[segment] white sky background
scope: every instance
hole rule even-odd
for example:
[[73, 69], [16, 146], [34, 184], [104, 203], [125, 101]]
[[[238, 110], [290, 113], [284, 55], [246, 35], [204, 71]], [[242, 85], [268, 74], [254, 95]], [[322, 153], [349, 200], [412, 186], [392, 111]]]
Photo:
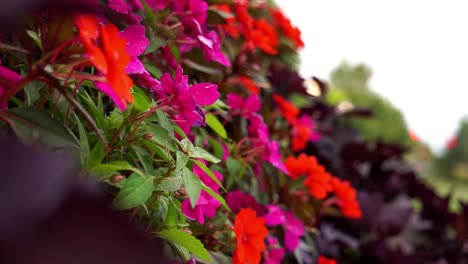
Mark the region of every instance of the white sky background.
[[373, 73], [370, 83], [372, 89], [385, 96], [404, 113], [409, 127], [424, 141], [430, 144], [433, 150], [440, 151], [451, 136], [455, 134], [459, 122], [468, 111], [468, 1], [458, 0], [395, 0], [387, 1], [365, 0], [276, 0], [295, 25], [299, 26], [306, 46], [302, 53], [301, 74], [305, 77], [315, 76], [328, 79], [330, 71], [344, 60], [350, 63], [364, 63], [371, 67]]

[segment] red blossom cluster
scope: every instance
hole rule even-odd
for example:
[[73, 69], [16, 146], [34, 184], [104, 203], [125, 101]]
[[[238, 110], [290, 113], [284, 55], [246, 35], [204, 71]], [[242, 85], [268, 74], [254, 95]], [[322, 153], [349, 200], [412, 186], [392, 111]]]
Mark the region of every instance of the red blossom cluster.
[[283, 116], [288, 122], [292, 128], [291, 133], [292, 133], [291, 144], [292, 150], [296, 152], [303, 150], [306, 146], [309, 140], [315, 140], [319, 138], [319, 134], [314, 131], [314, 124], [310, 118], [306, 116], [299, 117], [300, 111], [296, 106], [281, 96], [276, 94], [272, 96], [274, 100], [277, 104]]
[[297, 48], [303, 48], [304, 44], [301, 37], [301, 32], [298, 27], [292, 25], [292, 24], [289, 18], [285, 16], [281, 10], [276, 8], [270, 9], [271, 13], [271, 14], [275, 21], [277, 25], [282, 31], [291, 41]]
[[356, 190], [347, 181], [343, 181], [329, 174], [324, 167], [318, 163], [317, 159], [313, 156], [308, 156], [302, 152], [297, 158], [290, 156], [285, 159], [285, 165], [290, 173], [289, 176], [294, 179], [298, 179], [300, 177], [305, 176], [304, 183], [311, 195], [316, 198], [322, 200], [328, 197], [328, 194], [333, 193], [335, 196], [336, 201], [335, 202], [345, 216], [349, 218], [360, 218], [362, 213], [361, 212], [359, 204], [356, 198]]

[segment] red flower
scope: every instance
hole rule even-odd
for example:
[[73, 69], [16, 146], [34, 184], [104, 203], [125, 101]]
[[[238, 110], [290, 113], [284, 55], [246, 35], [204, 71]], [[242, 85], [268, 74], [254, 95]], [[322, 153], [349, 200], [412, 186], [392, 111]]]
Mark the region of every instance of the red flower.
[[237, 247], [233, 255], [233, 264], [256, 264], [260, 263], [262, 253], [266, 248], [265, 241], [268, 231], [265, 225], [265, 219], [261, 217], [256, 217], [256, 212], [248, 207], [240, 210], [235, 219], [234, 226], [235, 235], [237, 240]]
[[301, 38], [301, 34], [300, 30], [296, 27], [292, 25], [290, 19], [285, 16], [279, 9], [271, 9], [271, 13], [276, 23], [283, 32], [293, 43], [297, 48], [301, 48], [305, 46]]
[[117, 106], [123, 110], [126, 108], [127, 104], [133, 102], [133, 96], [130, 91], [133, 85], [133, 82], [126, 72], [126, 68], [130, 62], [131, 58], [126, 49], [127, 41], [124, 37], [119, 37], [119, 30], [112, 24], [100, 25], [96, 16], [84, 14], [78, 14], [73, 17], [75, 24], [79, 31], [80, 39], [83, 44], [92, 64], [105, 76], [107, 82], [110, 87], [99, 85], [99, 87], [113, 99]]
[[303, 150], [306, 147], [307, 143], [310, 139], [312, 132], [312, 128], [306, 124], [302, 124], [297, 122], [297, 123], [293, 125], [292, 146], [292, 150], [296, 152]]
[[278, 54], [277, 47], [279, 43], [279, 40], [273, 26], [264, 19], [260, 19], [255, 21], [254, 22], [254, 26], [253, 30], [251, 30], [249, 38], [247, 38], [247, 41], [252, 43], [260, 49], [265, 52], [271, 55], [275, 55]]
[[297, 159], [292, 156], [287, 157], [285, 160], [285, 165], [289, 172], [290, 172], [289, 176], [294, 179], [300, 178], [299, 177], [307, 174], [311, 171], [311, 167], [310, 165], [317, 161], [316, 160], [313, 156], [307, 156], [306, 154], [302, 153], [297, 157]]
[[357, 194], [355, 189], [346, 181], [342, 181], [336, 177], [331, 180], [331, 184], [333, 187], [333, 191], [337, 199], [337, 204], [343, 214], [349, 218], [361, 218], [362, 214], [359, 204], [356, 198]]
[[333, 259], [330, 259], [321, 255], [318, 259], [317, 264], [337, 264], [337, 261]]
[[310, 194], [316, 198], [319, 199], [324, 199], [327, 197], [328, 193], [332, 191], [332, 187], [330, 183], [332, 176], [324, 170], [320, 172], [313, 174], [314, 173], [309, 174], [307, 178], [305, 179], [304, 184], [308, 189]]
[[275, 94], [273, 96], [273, 100], [277, 103], [283, 115], [287, 121], [291, 124], [297, 123], [296, 122], [297, 116], [299, 115], [300, 111], [295, 105], [288, 101], [283, 97], [279, 95]]
[[239, 76], [238, 78], [241, 83], [252, 93], [255, 94], [259, 94], [260, 90], [256, 84], [255, 84], [253, 80], [248, 77], [244, 76]]
[[447, 142], [446, 147], [446, 148], [450, 150], [450, 149], [454, 149], [457, 146], [458, 142], [457, 138], [458, 137], [454, 136]]
[[304, 185], [308, 188], [310, 194], [318, 199], [323, 199], [327, 197], [328, 193], [333, 190], [331, 183], [332, 176], [328, 173], [324, 167], [318, 163], [317, 159], [313, 156], [308, 156], [302, 153], [296, 159], [291, 156], [285, 159], [285, 165], [289, 172], [289, 176], [294, 179], [296, 179], [303, 175], [308, 175], [304, 181]]
[[231, 9], [229, 5], [215, 5], [214, 7], [218, 10], [228, 14], [231, 14], [232, 16], [225, 19], [226, 24], [221, 25], [221, 28], [230, 36], [234, 38], [238, 38], [240, 34], [239, 31], [237, 24], [236, 16], [233, 14]]

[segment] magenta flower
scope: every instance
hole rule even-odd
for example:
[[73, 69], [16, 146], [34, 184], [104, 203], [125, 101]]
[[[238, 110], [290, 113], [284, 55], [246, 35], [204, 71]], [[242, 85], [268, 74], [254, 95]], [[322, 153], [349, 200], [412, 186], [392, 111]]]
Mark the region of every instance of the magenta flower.
[[[249, 95], [245, 101], [240, 95], [233, 93], [229, 93], [227, 96], [227, 103], [228, 105], [234, 113], [232, 114], [237, 114], [241, 115], [247, 119], [250, 119], [254, 116], [258, 117], [257, 113], [260, 109], [261, 103], [259, 96], [254, 94]], [[252, 121], [259, 121], [257, 120], [249, 120]]]
[[257, 216], [263, 216], [269, 211], [264, 206], [259, 204], [255, 199], [254, 197], [239, 190], [235, 190], [228, 193], [226, 197], [226, 202], [233, 212], [237, 214], [241, 209], [246, 208], [250, 208], [257, 212]]
[[279, 149], [279, 143], [270, 140], [270, 136], [267, 125], [266, 125], [262, 116], [257, 113], [260, 109], [261, 105], [260, 99], [258, 95], [252, 94], [245, 100], [239, 95], [233, 93], [227, 94], [227, 103], [230, 107], [233, 115], [241, 115], [249, 121], [248, 131], [252, 139], [254, 147], [263, 147], [264, 149], [263, 153], [261, 156], [262, 159], [270, 162], [274, 166], [287, 175], [289, 173], [284, 165]]
[[295, 217], [293, 213], [291, 212], [285, 212], [285, 215], [286, 219], [284, 225], [283, 223], [283, 227], [285, 230], [285, 245], [288, 250], [293, 251], [299, 246], [300, 242], [300, 237], [304, 235], [305, 231], [304, 225], [303, 225], [302, 221]]
[[127, 40], [127, 44], [126, 49], [131, 57], [131, 60], [129, 64], [126, 69], [127, 74], [142, 74], [147, 72], [145, 68], [141, 62], [138, 58], [138, 56], [142, 55], [151, 42], [147, 39], [145, 35], [146, 27], [139, 25], [134, 25], [128, 27], [120, 33], [120, 36], [125, 38]]
[[204, 27], [207, 19], [208, 5], [206, 1], [200, 0], [178, 0], [173, 2], [173, 7], [174, 11], [180, 13], [179, 17], [182, 23], [186, 27], [193, 31], [198, 31], [197, 26], [191, 21], [192, 19], [196, 21], [200, 27]]
[[280, 264], [283, 258], [285, 253], [285, 249], [281, 247], [278, 241], [275, 237], [268, 236], [267, 239], [268, 249], [264, 254], [264, 260], [263, 264]]
[[279, 207], [275, 205], [268, 205], [268, 213], [265, 217], [266, 225], [271, 226], [281, 225], [283, 227], [285, 234], [284, 240], [286, 248], [290, 251], [294, 251], [300, 243], [300, 237], [304, 235], [305, 231], [304, 225], [300, 220], [295, 217], [293, 213], [284, 211]]
[[[205, 191], [203, 189], [196, 203], [195, 207], [191, 206], [189, 199], [185, 199], [182, 203], [181, 207], [182, 211], [186, 217], [192, 220], [197, 220], [200, 224], [204, 224], [205, 220], [205, 217], [209, 218], [213, 218], [216, 213], [216, 209], [221, 205], [218, 201]], [[194, 174], [198, 176], [202, 182], [213, 190], [217, 193], [220, 187], [214, 180], [201, 169], [198, 165], [194, 165], [193, 170]], [[222, 174], [214, 170], [213, 173], [221, 182]]]
[[108, 8], [120, 14], [124, 15], [124, 17], [125, 21], [129, 23], [134, 25], [139, 24], [142, 18], [138, 16], [133, 12], [134, 10], [131, 5], [127, 3], [123, 0], [109, 0], [108, 3]]
[[[16, 72], [8, 68], [1, 66], [0, 67], [0, 97], [2, 97], [5, 92], [12, 87], [13, 87], [17, 85], [21, 82], [21, 76]], [[6, 109], [7, 107], [7, 100], [3, 101], [0, 101], [0, 109]]]
[[181, 118], [187, 121], [192, 126], [198, 126], [205, 125], [204, 112], [200, 106], [205, 106], [213, 104], [219, 97], [219, 93], [217, 90], [217, 85], [209, 83], [200, 83], [190, 86], [188, 83], [188, 76], [184, 75], [181, 67], [178, 67], [173, 80], [170, 75], [166, 73], [161, 77], [161, 88], [155, 88], [156, 93], [159, 98], [170, 98], [164, 102], [175, 111], [174, 115], [179, 114]]
[[201, 48], [203, 52], [205, 59], [209, 61], [214, 61], [219, 63], [227, 67], [232, 66], [227, 56], [222, 52], [221, 47], [221, 42], [217, 33], [214, 31], [205, 32], [201, 27], [199, 23], [194, 19], [188, 19], [186, 24], [192, 24], [190, 28], [187, 33], [188, 35], [183, 40], [189, 43], [181, 47], [181, 52], [187, 52], [196, 47]]
[[214, 198], [205, 191], [203, 189], [196, 203], [195, 207], [192, 207], [188, 198], [183, 201], [181, 207], [182, 211], [186, 217], [192, 220], [197, 220], [200, 224], [204, 224], [205, 220], [205, 217], [209, 218], [213, 218], [215, 216], [217, 208], [220, 206], [220, 203]]

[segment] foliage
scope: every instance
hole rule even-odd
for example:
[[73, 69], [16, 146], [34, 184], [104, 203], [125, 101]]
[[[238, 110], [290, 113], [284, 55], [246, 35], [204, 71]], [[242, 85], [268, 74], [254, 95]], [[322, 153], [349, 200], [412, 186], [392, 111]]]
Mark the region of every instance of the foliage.
[[373, 118], [366, 119], [360, 118], [354, 118], [350, 120], [351, 125], [359, 130], [365, 139], [371, 141], [381, 140], [388, 143], [400, 144], [408, 147], [413, 145], [409, 137], [409, 132], [403, 116], [401, 112], [387, 100], [382, 97], [371, 90], [368, 83], [371, 76], [371, 72], [369, 68], [363, 64], [351, 65], [343, 62], [331, 73], [330, 82], [333, 87], [328, 96], [329, 103], [338, 104], [347, 101], [351, 102], [353, 107], [357, 108], [370, 109], [370, 114]]
[[[313, 97], [308, 93], [296, 71], [298, 50], [303, 46], [299, 30], [269, 1], [214, 1], [194, 0], [172, 1], [97, 1], [91, 0], [75, 9], [52, 8], [31, 13], [12, 35], [2, 35], [0, 77], [0, 126], [2, 133], [14, 134], [26, 144], [39, 146], [77, 159], [78, 175], [100, 182], [113, 209], [127, 215], [131, 223], [142, 228], [147, 234], [164, 240], [166, 254], [176, 262], [291, 263], [334, 262], [331, 257], [342, 263], [368, 261], [395, 263], [418, 261], [426, 263], [464, 259], [462, 236], [455, 239], [448, 234], [447, 229], [461, 230], [466, 223], [447, 211], [447, 202], [421, 183], [412, 169], [402, 159], [404, 150], [401, 146], [378, 141], [368, 144], [359, 133], [340, 121], [361, 113], [355, 110], [345, 112], [325, 102], [326, 84], [316, 79], [323, 97]], [[292, 93], [302, 96], [301, 104], [292, 103]], [[411, 198], [421, 203], [419, 210], [413, 209]]]

